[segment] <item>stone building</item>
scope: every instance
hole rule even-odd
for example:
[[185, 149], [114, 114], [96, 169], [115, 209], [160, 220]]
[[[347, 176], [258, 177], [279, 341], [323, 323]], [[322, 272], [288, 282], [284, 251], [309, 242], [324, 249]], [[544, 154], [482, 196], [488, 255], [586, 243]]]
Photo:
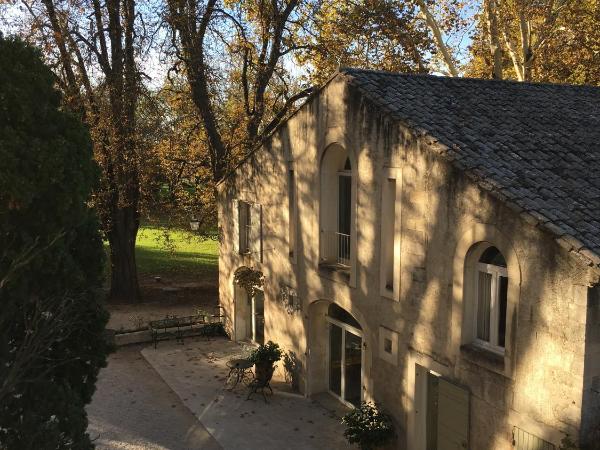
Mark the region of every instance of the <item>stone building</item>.
[[[399, 74], [342, 68], [219, 185], [219, 216], [222, 239], [220, 254], [220, 301], [226, 313], [228, 330], [235, 340], [274, 340], [295, 357], [300, 391], [308, 396], [326, 392], [349, 406], [373, 399], [392, 415], [398, 426], [398, 447], [412, 450], [469, 448], [474, 450], [526, 448], [526, 441], [542, 448], [557, 448], [564, 434], [597, 445], [600, 403], [600, 88], [520, 83]], [[264, 272], [264, 291], [251, 299], [233, 282], [234, 271], [244, 265]]]

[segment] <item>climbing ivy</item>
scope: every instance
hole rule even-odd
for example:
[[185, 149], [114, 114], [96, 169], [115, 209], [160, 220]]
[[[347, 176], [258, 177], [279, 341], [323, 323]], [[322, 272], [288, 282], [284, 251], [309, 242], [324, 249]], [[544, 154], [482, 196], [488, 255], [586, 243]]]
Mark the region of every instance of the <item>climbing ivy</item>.
[[245, 289], [249, 297], [249, 298], [253, 298], [259, 290], [263, 287], [264, 281], [264, 277], [262, 271], [253, 269], [249, 267], [245, 266], [241, 266], [235, 271], [234, 276], [234, 282]]

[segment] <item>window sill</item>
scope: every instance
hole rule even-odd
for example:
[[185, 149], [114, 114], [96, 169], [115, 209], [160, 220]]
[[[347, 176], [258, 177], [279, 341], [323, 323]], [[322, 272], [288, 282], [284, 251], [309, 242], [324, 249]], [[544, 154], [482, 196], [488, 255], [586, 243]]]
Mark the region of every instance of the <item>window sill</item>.
[[460, 347], [461, 354], [463, 358], [472, 363], [502, 375], [507, 376], [505, 362], [505, 355], [493, 351], [475, 343], [468, 343], [470, 344], [465, 344]]
[[348, 266], [333, 263], [321, 262], [318, 266], [319, 275], [323, 276], [334, 281], [345, 283], [349, 283], [350, 277], [350, 267]]
[[393, 289], [388, 289], [387, 287], [383, 289], [382, 289], [380, 293], [381, 297], [387, 300], [396, 301], [398, 301], [394, 294]]

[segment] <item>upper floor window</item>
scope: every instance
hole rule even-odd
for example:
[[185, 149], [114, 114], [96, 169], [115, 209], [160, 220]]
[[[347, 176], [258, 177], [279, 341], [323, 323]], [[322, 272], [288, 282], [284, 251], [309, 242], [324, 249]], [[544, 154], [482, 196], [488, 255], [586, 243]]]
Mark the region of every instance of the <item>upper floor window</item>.
[[506, 326], [508, 282], [507, 267], [505, 258], [495, 246], [489, 246], [483, 252], [478, 260], [475, 278], [476, 287], [475, 292], [476, 298], [474, 304], [474, 329], [475, 342], [494, 351], [503, 352], [506, 344]]
[[344, 166], [342, 170], [338, 172], [338, 236], [340, 245], [338, 246], [339, 252], [339, 257], [345, 265], [349, 265], [350, 253], [350, 245], [349, 247], [351, 228], [351, 216], [352, 172], [350, 160], [347, 157]]
[[511, 239], [493, 225], [476, 223], [465, 231], [457, 243], [453, 261], [453, 278], [452, 297], [454, 305], [462, 304], [462, 308], [452, 308], [451, 319], [452, 324], [460, 324], [460, 335], [453, 330], [449, 344], [453, 347], [459, 345], [461, 357], [486, 369], [510, 378], [514, 376], [514, 364], [517, 349], [514, 343], [521, 282], [521, 267]]
[[381, 208], [380, 259], [380, 290], [382, 296], [398, 301], [400, 297], [400, 235], [401, 233], [400, 222], [401, 205], [400, 200], [401, 178], [401, 170], [397, 168], [384, 168], [382, 184]]
[[237, 212], [234, 212], [234, 217], [236, 221], [235, 228], [237, 249], [239, 254], [251, 254], [258, 260], [262, 261], [263, 242], [262, 229], [262, 205], [256, 204], [240, 200], [236, 200]]
[[296, 208], [296, 187], [295, 172], [291, 167], [288, 171], [288, 223], [289, 227], [288, 232], [289, 233], [288, 250], [290, 258], [295, 258], [296, 238], [296, 223], [297, 219]]
[[321, 263], [336, 269], [346, 270], [350, 268], [352, 259], [353, 211], [354, 194], [353, 189], [353, 167], [347, 151], [338, 145], [334, 145], [326, 150], [321, 162], [321, 193], [320, 216], [321, 233], [320, 258]]
[[251, 231], [251, 208], [249, 203], [243, 201], [239, 201], [238, 205], [239, 227], [239, 254], [245, 254], [250, 253]]

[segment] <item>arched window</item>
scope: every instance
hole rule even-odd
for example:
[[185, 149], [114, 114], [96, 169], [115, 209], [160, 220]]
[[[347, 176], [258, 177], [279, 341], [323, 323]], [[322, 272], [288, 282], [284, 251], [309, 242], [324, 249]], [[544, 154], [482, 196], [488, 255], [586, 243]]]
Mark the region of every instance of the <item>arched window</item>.
[[322, 158], [320, 171], [321, 185], [320, 223], [321, 227], [320, 264], [336, 270], [347, 271], [351, 265], [352, 257], [353, 213], [353, 187], [352, 176], [354, 170], [348, 152], [341, 146], [335, 144], [327, 148]]
[[362, 328], [357, 320], [348, 312], [333, 302], [328, 309], [328, 317], [335, 319], [341, 322], [351, 326], [359, 330], [362, 330]]
[[497, 352], [504, 352], [506, 341], [506, 326], [507, 304], [508, 280], [506, 260], [500, 251], [494, 245], [490, 245], [480, 254], [474, 275], [476, 288], [474, 292], [475, 296], [474, 302], [474, 335], [476, 343]]

